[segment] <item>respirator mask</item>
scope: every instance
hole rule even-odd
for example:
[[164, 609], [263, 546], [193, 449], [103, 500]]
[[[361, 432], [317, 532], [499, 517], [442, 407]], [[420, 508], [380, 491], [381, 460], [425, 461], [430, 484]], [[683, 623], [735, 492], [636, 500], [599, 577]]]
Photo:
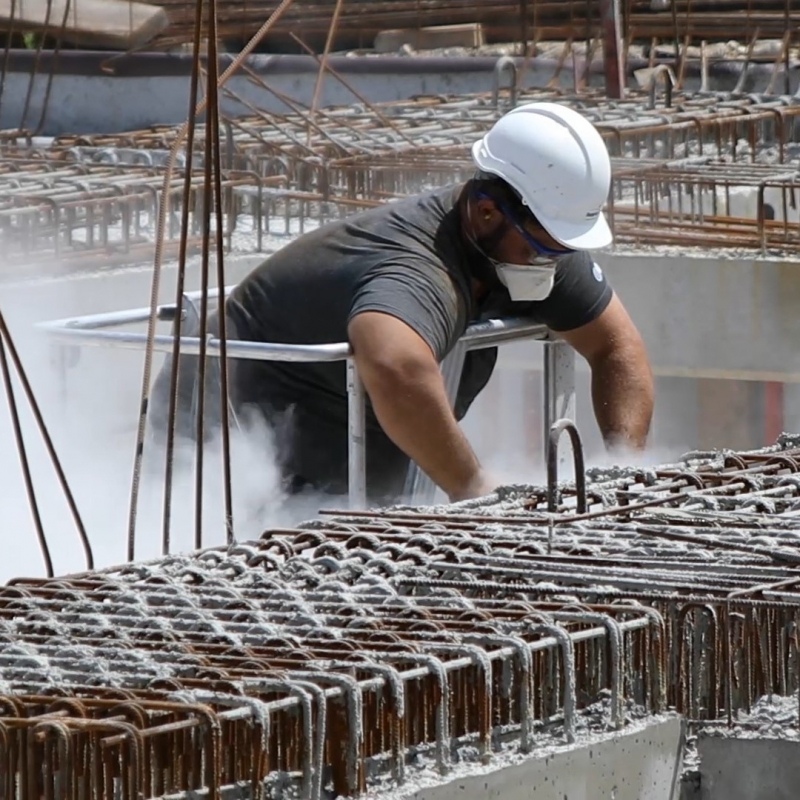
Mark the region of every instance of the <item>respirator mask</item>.
[[553, 288], [555, 273], [555, 259], [549, 259], [537, 258], [535, 263], [524, 265], [509, 264], [496, 262], [494, 264], [499, 280], [506, 286], [512, 301], [517, 302], [544, 301], [550, 294]]

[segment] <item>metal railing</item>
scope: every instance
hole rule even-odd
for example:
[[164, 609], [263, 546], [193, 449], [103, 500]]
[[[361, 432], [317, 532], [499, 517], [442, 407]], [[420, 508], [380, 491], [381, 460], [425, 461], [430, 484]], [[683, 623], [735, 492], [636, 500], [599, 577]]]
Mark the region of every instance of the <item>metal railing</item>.
[[[575, 419], [574, 352], [564, 341], [553, 338], [546, 326], [521, 318], [503, 318], [477, 322], [470, 325], [455, 347], [441, 364], [450, 403], [455, 403], [467, 352], [530, 339], [541, 341], [544, 346], [544, 441], [546, 444], [551, 425], [560, 418]], [[348, 402], [348, 493], [351, 507], [363, 507], [366, 503], [366, 394], [357, 371], [351, 348], [347, 342], [307, 345], [227, 340], [228, 358], [298, 362], [327, 362], [346, 361]], [[144, 349], [147, 339], [147, 334], [133, 331], [114, 331], [109, 329], [148, 321], [150, 313], [149, 307], [61, 319], [40, 323], [39, 327], [63, 347], [98, 346]], [[407, 495], [414, 504], [422, 504], [433, 500], [437, 487], [412, 461], [406, 483]], [[200, 339], [196, 337], [180, 337], [180, 352], [186, 355], [200, 355]], [[172, 353], [175, 338], [169, 334], [156, 334], [153, 347], [156, 351]], [[219, 357], [221, 345], [219, 338], [208, 336], [205, 353], [210, 357]], [[177, 311], [174, 303], [158, 306], [158, 319], [171, 321]], [[59, 358], [59, 363], [75, 367], [78, 358]], [[188, 300], [199, 299], [201, 292], [185, 294]], [[226, 287], [227, 295], [234, 287]]]

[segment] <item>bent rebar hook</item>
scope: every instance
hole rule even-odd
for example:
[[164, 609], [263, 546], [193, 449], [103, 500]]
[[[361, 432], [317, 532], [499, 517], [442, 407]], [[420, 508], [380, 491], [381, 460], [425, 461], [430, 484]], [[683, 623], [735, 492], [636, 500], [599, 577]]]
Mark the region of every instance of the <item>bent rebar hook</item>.
[[517, 103], [517, 66], [515, 60], [509, 56], [501, 56], [496, 62], [493, 72], [492, 105], [499, 110], [500, 102], [501, 77], [504, 72], [508, 71], [510, 75], [510, 82], [508, 86], [509, 92], [509, 110], [515, 108]]
[[574, 422], [568, 419], [564, 418], [553, 423], [548, 434], [547, 451], [547, 491], [548, 513], [555, 513], [557, 509], [558, 483], [558, 447], [561, 435], [565, 430], [569, 435], [572, 445], [577, 501], [577, 513], [582, 514], [587, 512], [585, 467], [583, 449], [579, 432]]

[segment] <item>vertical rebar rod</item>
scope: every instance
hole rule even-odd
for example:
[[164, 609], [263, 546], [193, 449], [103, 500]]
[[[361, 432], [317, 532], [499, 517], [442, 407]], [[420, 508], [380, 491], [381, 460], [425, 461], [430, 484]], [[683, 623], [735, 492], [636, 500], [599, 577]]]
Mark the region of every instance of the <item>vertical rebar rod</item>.
[[[29, 75], [29, 81], [22, 113], [19, 126], [20, 130], [24, 129], [27, 119], [34, 88], [39, 72], [42, 52], [45, 42], [45, 36], [41, 35], [37, 44], [33, 68]], [[43, 27], [44, 30], [48, 30], [50, 26], [50, 17], [52, 12], [53, 0], [47, 0], [47, 4]]]
[[[153, 276], [151, 283], [150, 306], [143, 370], [134, 459], [132, 474], [128, 522], [128, 561], [133, 560], [143, 457], [147, 416], [148, 410], [158, 301], [169, 198], [172, 176], [180, 147], [188, 130], [188, 120], [177, 133], [170, 149], [163, 178], [158, 209]], [[278, 6], [225, 71], [219, 79], [218, 88], [222, 87], [295, 0], [282, 0]], [[197, 115], [204, 111], [207, 100], [203, 98], [193, 112]]]
[[11, 45], [14, 37], [16, 17], [16, 8], [17, 0], [10, 0], [10, 10], [6, 27], [6, 44], [4, 50], [3, 65], [0, 71], [0, 108], [2, 108], [2, 101], [4, 93], [6, 77], [10, 72], [10, 57]]
[[[213, 176], [212, 140], [213, 134], [210, 111], [206, 116], [205, 132], [202, 235], [199, 355], [197, 381], [195, 385], [196, 406], [195, 479], [195, 534], [194, 545], [196, 549], [202, 548], [203, 533], [205, 428], [206, 369], [208, 333], [209, 267], [211, 228], [211, 215]], [[206, 101], [207, 105], [211, 102], [212, 94], [218, 90], [207, 78], [206, 85]], [[207, 12], [207, 34], [211, 26], [211, 8]]]
[[37, 537], [43, 557], [48, 578], [54, 577], [54, 572], [52, 560], [45, 534], [35, 490], [21, 423], [6, 352], [5, 338], [0, 332], [0, 367], [3, 377], [11, 419], [27, 495]]
[[58, 65], [58, 59], [60, 52], [62, 42], [71, 10], [72, 0], [66, 0], [60, 28], [58, 33], [55, 38], [55, 43], [50, 55], [51, 66], [48, 74], [47, 83], [43, 97], [39, 120], [34, 130], [34, 134], [39, 134], [43, 128], [47, 113], [52, 89], [53, 81]]
[[791, 70], [791, 45], [797, 28], [791, 24], [791, 12], [790, 5], [793, 0], [785, 0], [784, 7], [784, 29], [788, 38], [787, 45], [783, 53], [784, 61], [784, 92], [787, 96], [791, 90], [791, 84], [790, 80]]
[[606, 95], [610, 98], [621, 99], [625, 94], [626, 72], [622, 58], [620, 13], [619, 0], [600, 0], [603, 31], [603, 46]]
[[322, 58], [322, 62], [319, 68], [311, 106], [309, 110], [312, 119], [318, 107], [321, 97], [321, 93], [329, 54], [334, 42], [338, 26], [338, 22], [344, 0], [336, 0], [336, 4], [334, 9]]
[[209, 29], [208, 34], [209, 50], [208, 54], [209, 120], [212, 137], [211, 148], [213, 161], [215, 224], [216, 266], [218, 298], [217, 312], [219, 327], [220, 354], [219, 358], [220, 380], [220, 398], [223, 481], [226, 542], [231, 545], [234, 541], [229, 413], [229, 377], [227, 355], [227, 324], [225, 304], [225, 289], [224, 254], [220, 133], [219, 94], [217, 86], [218, 77], [217, 28], [217, 9], [216, 0], [209, 0]]
[[[178, 400], [178, 388], [180, 357], [180, 343], [182, 324], [190, 204], [189, 199], [191, 187], [196, 123], [196, 110], [200, 68], [200, 47], [202, 23], [202, 10], [203, 0], [196, 0], [196, 15], [193, 48], [193, 63], [190, 88], [181, 227], [177, 273], [173, 349], [170, 375], [168, 416], [166, 437], [164, 493], [162, 525], [162, 553], [166, 556], [170, 551], [171, 541], [171, 513], [174, 461], [175, 429]], [[128, 558], [132, 560], [132, 553]]]
[[54, 444], [29, 380], [24, 366], [14, 343], [2, 312], [0, 312], [0, 339], [5, 341], [5, 346], [13, 364], [50, 459], [58, 479], [75, 524], [84, 552], [87, 569], [94, 569], [94, 560], [91, 545], [79, 510]]

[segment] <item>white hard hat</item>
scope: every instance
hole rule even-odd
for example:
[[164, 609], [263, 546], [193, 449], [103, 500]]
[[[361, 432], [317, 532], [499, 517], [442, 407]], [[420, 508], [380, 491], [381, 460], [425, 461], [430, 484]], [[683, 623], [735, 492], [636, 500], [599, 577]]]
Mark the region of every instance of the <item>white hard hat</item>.
[[522, 201], [551, 236], [567, 248], [578, 250], [598, 249], [609, 245], [613, 238], [602, 211], [609, 192], [611, 173], [610, 159], [602, 137], [590, 122], [573, 109], [553, 103], [541, 102], [519, 106], [499, 119], [487, 134], [472, 147], [473, 160], [481, 171], [491, 173], [505, 180], [519, 195]]

